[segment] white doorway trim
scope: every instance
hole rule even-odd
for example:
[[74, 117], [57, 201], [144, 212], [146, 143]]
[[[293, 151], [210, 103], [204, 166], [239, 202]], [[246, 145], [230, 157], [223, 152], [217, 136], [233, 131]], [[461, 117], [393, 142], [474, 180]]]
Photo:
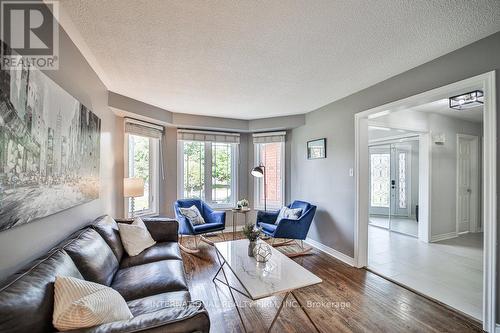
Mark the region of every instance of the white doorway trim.
[[[496, 266], [496, 205], [496, 181], [496, 105], [495, 70], [474, 77], [457, 82], [416, 95], [355, 114], [355, 199], [354, 262], [357, 267], [363, 267], [367, 266], [368, 240], [368, 146], [368, 118], [373, 119], [392, 112], [402, 110], [442, 98], [457, 90], [465, 90], [481, 86], [485, 95], [483, 117], [483, 136], [484, 140], [483, 149], [482, 176], [483, 180], [483, 227], [484, 235], [483, 276], [483, 330], [494, 333], [495, 327]], [[429, 183], [420, 179], [420, 188], [430, 186], [431, 176], [430, 164], [421, 163], [420, 167], [427, 167]], [[421, 136], [420, 147], [431, 148], [431, 139], [427, 133]], [[430, 215], [430, 204], [427, 208], [428, 212], [423, 211], [418, 213]], [[429, 236], [431, 230], [427, 230]]]
[[456, 134], [456, 145], [457, 149], [456, 162], [456, 230], [457, 236], [460, 232], [459, 227], [459, 219], [460, 215], [459, 210], [459, 185], [460, 181], [459, 168], [459, 149], [460, 139], [469, 139], [472, 143], [472, 151], [471, 162], [472, 166], [471, 171], [471, 208], [469, 213], [471, 217], [469, 221], [469, 228], [468, 232], [478, 232], [479, 230], [478, 226], [479, 214], [479, 203], [480, 198], [478, 194], [479, 192], [479, 137], [474, 135], [462, 134]]

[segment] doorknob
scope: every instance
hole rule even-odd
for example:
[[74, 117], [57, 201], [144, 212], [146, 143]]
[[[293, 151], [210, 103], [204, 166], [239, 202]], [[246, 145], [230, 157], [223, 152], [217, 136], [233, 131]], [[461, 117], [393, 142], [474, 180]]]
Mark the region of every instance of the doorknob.
[[469, 187], [467, 190], [467, 193], [469, 193], [469, 195], [472, 191]]

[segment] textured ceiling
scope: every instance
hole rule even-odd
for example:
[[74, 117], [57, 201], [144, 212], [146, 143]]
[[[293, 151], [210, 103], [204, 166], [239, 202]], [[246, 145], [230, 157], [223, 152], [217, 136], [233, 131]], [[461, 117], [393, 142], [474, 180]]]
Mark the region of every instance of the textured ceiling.
[[304, 113], [310, 111], [466, 45], [500, 30], [500, 0], [423, 0], [333, 0], [215, 1], [181, 0], [175, 1], [153, 0], [65, 0], [61, 2], [63, 16], [60, 21], [106, 85], [109, 90], [176, 112], [249, 119]]

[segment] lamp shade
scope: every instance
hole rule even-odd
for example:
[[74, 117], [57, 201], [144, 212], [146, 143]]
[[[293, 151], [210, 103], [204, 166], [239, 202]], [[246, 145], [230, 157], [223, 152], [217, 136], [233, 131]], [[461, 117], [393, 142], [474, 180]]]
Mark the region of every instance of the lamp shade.
[[141, 178], [124, 178], [123, 189], [124, 193], [124, 197], [140, 197], [144, 195], [144, 180]]
[[257, 166], [252, 169], [251, 174], [252, 175], [255, 177], [256, 177], [260, 178], [264, 176], [264, 167], [262, 166]]

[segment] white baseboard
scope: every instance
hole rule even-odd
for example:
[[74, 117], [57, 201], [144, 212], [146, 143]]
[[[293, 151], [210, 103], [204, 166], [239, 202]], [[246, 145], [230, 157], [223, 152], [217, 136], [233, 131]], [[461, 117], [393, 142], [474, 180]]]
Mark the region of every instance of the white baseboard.
[[431, 242], [435, 242], [444, 240], [458, 237], [456, 231], [453, 232], [443, 234], [435, 235], [431, 236]]
[[354, 266], [354, 258], [351, 257], [343, 253], [329, 247], [309, 238], [306, 238], [305, 242], [310, 245], [319, 250], [345, 263], [351, 266]]

